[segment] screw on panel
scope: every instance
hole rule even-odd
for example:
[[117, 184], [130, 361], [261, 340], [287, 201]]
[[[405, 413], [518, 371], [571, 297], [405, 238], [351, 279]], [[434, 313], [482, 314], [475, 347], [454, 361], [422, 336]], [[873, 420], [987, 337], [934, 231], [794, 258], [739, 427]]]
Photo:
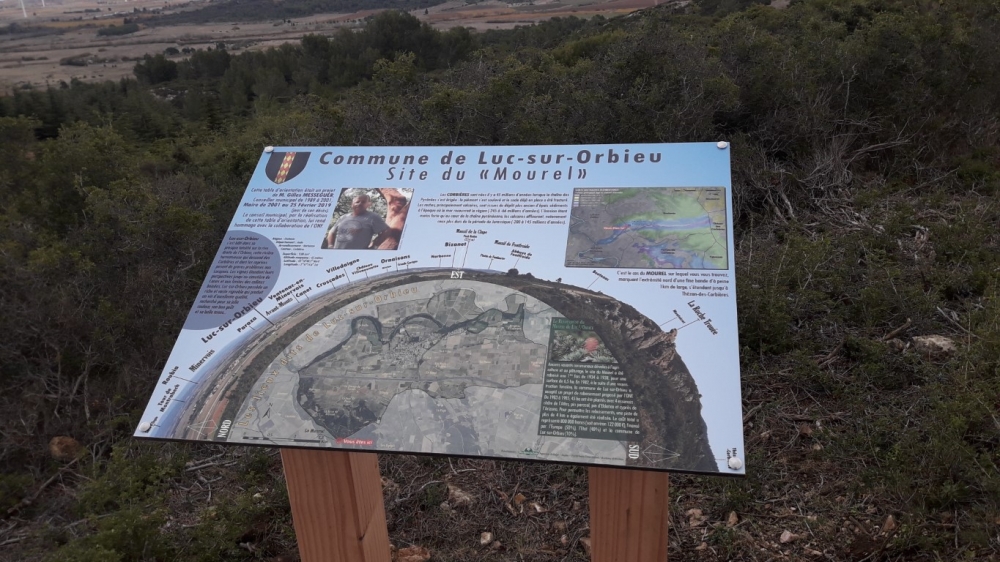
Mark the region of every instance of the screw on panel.
[[724, 149], [728, 147], [729, 143], [725, 141], [720, 141], [717, 143], [717, 147], [720, 149]]
[[273, 146], [267, 146], [263, 149], [265, 153], [269, 153], [273, 152], [274, 148]]
[[139, 426], [139, 430], [144, 433], [148, 433], [152, 427], [150, 423], [148, 422], [142, 422]]
[[728, 459], [728, 467], [733, 470], [740, 470], [743, 466], [743, 462], [740, 458], [736, 457], [732, 457]]

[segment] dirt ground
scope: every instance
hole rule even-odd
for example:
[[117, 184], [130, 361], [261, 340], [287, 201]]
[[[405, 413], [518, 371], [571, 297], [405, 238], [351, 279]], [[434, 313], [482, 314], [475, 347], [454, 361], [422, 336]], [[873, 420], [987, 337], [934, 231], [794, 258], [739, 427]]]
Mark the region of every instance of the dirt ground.
[[[84, 81], [116, 80], [131, 75], [135, 60], [149, 54], [163, 53], [169, 47], [203, 49], [224, 42], [231, 51], [266, 48], [297, 41], [306, 34], [329, 34], [340, 28], [357, 26], [360, 20], [376, 11], [370, 10], [348, 14], [322, 14], [293, 20], [289, 23], [271, 22], [181, 25], [147, 28], [125, 36], [103, 37], [96, 34], [101, 27], [120, 24], [134, 10], [161, 8], [170, 11], [171, 3], [160, 0], [109, 1], [103, 0], [49, 0], [43, 9], [40, 0], [26, 0], [26, 20], [17, 0], [0, 0], [0, 26], [20, 24], [61, 30], [61, 33], [0, 35], [0, 92], [8, 92], [18, 87], [54, 85], [76, 79]], [[661, 0], [543, 0], [513, 4], [494, 0], [467, 5], [464, 0], [451, 0], [426, 10], [416, 10], [412, 13], [440, 30], [462, 25], [477, 30], [510, 28], [555, 17], [575, 16], [584, 18], [599, 14], [609, 17], [656, 5]], [[68, 66], [59, 62], [69, 58], [86, 60], [86, 66]], [[191, 2], [182, 9], [197, 9], [199, 2]], [[176, 61], [185, 58], [184, 54], [170, 57]]]

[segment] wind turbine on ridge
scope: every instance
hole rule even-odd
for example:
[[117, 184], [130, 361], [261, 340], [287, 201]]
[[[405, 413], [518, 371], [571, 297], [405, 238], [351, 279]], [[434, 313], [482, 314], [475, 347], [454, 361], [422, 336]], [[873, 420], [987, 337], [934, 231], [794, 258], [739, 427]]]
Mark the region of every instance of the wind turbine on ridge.
[[[25, 7], [24, 0], [20, 0], [20, 5], [22, 9], [22, 12], [24, 19], [28, 18]], [[42, 6], [44, 8], [46, 7], [45, 2], [45, 0], [41, 0]]]

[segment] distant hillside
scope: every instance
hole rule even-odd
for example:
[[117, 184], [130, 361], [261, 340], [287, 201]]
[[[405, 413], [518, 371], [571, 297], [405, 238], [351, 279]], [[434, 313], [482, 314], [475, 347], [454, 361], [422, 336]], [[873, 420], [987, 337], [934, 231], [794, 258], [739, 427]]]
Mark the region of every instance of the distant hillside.
[[363, 10], [390, 9], [410, 10], [430, 7], [442, 3], [444, 0], [288, 0], [278, 3], [268, 0], [231, 0], [212, 3], [203, 8], [144, 19], [144, 23], [151, 25], [169, 25], [190, 23], [258, 21], [290, 19], [325, 13], [351, 13]]

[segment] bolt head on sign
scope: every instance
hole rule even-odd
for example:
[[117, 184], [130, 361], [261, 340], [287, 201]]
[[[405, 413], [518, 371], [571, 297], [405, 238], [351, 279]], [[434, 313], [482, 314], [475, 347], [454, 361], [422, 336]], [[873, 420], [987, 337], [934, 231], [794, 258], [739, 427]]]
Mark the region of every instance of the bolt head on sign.
[[740, 470], [743, 466], [743, 462], [740, 458], [736, 457], [732, 457], [728, 459], [728, 467], [733, 470]]
[[267, 146], [263, 149], [265, 153], [269, 153], [273, 152], [274, 148], [273, 146]]
[[144, 422], [140, 424], [139, 429], [144, 433], [145, 433], [149, 432], [151, 428], [151, 424], [148, 422]]
[[724, 149], [728, 147], [728, 142], [724, 141], [720, 141], [717, 143], [717, 147], [720, 149]]

